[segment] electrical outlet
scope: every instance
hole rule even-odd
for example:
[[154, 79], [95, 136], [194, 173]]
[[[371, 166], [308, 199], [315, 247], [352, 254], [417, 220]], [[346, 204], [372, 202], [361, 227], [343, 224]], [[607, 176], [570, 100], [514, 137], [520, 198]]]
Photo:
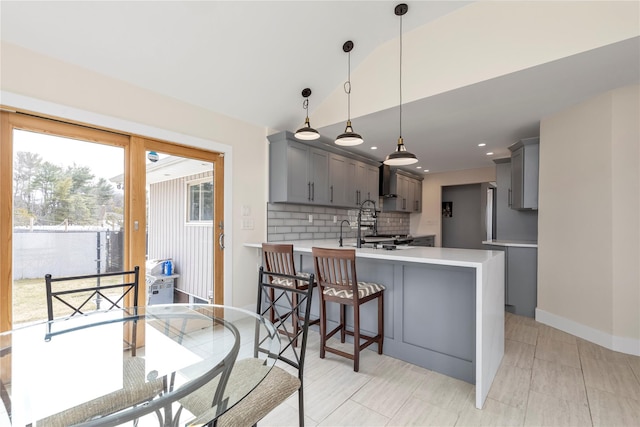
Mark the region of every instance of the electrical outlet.
[[310, 213], [308, 218], [309, 222], [309, 223], [313, 223], [313, 215], [311, 214]]
[[333, 222], [334, 224], [337, 223], [337, 217], [335, 214], [333, 217]]

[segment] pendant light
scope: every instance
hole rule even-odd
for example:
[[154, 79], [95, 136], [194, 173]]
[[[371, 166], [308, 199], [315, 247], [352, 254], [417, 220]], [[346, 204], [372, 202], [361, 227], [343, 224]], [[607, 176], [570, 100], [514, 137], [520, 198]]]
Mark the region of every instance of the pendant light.
[[311, 88], [306, 88], [302, 90], [302, 95], [304, 99], [303, 103], [303, 107], [306, 112], [306, 117], [304, 127], [298, 129], [294, 135], [297, 139], [304, 140], [314, 140], [319, 138], [320, 134], [315, 129], [311, 128], [308, 115], [308, 98], [311, 94]]
[[385, 165], [396, 166], [403, 166], [413, 164], [419, 161], [414, 154], [407, 151], [402, 138], [402, 17], [408, 10], [408, 5], [403, 3], [396, 6], [395, 9], [395, 15], [400, 16], [400, 56], [400, 104], [399, 108], [400, 114], [399, 119], [399, 128], [400, 132], [397, 144], [396, 150], [387, 156], [384, 162]]
[[350, 118], [350, 95], [351, 91], [350, 74], [350, 53], [354, 46], [353, 41], [346, 41], [343, 46], [343, 51], [348, 54], [348, 79], [344, 85], [344, 89], [347, 95], [348, 101], [348, 117], [344, 133], [341, 134], [336, 138], [335, 143], [341, 146], [355, 146], [363, 143], [363, 139], [362, 136], [354, 132], [352, 126]]

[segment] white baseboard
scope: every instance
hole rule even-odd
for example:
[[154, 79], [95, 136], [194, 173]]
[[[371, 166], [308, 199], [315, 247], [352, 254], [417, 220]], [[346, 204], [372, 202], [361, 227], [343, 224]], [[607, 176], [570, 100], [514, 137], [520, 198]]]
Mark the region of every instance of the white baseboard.
[[640, 339], [615, 336], [582, 324], [545, 311], [536, 307], [535, 316], [536, 321], [571, 334], [609, 349], [615, 351], [633, 355], [640, 356]]

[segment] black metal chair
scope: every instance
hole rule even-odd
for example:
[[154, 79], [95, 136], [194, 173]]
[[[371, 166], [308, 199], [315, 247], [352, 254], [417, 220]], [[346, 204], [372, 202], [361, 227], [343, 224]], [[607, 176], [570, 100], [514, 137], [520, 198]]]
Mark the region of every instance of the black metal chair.
[[[254, 350], [256, 356], [260, 353], [266, 353], [269, 358], [274, 358], [289, 365], [298, 371], [296, 376], [274, 365], [259, 385], [228, 411], [222, 414], [216, 422], [210, 424], [219, 427], [254, 426], [260, 420], [298, 390], [299, 418], [299, 425], [304, 427], [303, 375], [313, 286], [314, 278], [313, 274], [306, 278], [266, 271], [262, 266], [259, 272], [257, 313], [265, 317], [273, 310], [276, 315], [275, 327], [287, 333], [281, 335], [282, 344], [278, 354], [273, 354], [257, 334]], [[264, 361], [255, 357], [236, 361], [227, 384], [227, 393], [242, 395], [246, 392], [247, 383], [246, 379], [254, 375], [262, 375], [269, 368]], [[288, 280], [306, 282], [307, 286], [294, 287], [276, 283]], [[299, 322], [296, 333], [290, 331], [292, 318]], [[295, 346], [294, 341], [300, 339], [300, 346]], [[296, 295], [297, 304], [293, 304], [293, 295]], [[298, 311], [305, 315], [297, 316]], [[282, 280], [271, 280], [275, 278]]]
[[[112, 272], [78, 276], [60, 277], [53, 278], [51, 274], [45, 274], [47, 309], [49, 324], [48, 333], [45, 339], [49, 339], [56, 334], [69, 331], [51, 331], [52, 319], [60, 317], [70, 317], [98, 309], [107, 311], [116, 308], [130, 307], [135, 310], [138, 306], [139, 267], [135, 266], [133, 270], [129, 271]], [[131, 351], [132, 356], [136, 356], [137, 322], [134, 322], [130, 332], [130, 338], [125, 335], [125, 342]], [[102, 280], [122, 276], [123, 280], [113, 283], [102, 284]], [[131, 293], [134, 301], [125, 306], [125, 297]], [[74, 287], [70, 289], [66, 286], [59, 286], [63, 283], [67, 284], [74, 281]], [[54, 284], [58, 285], [59, 289], [54, 290]], [[89, 281], [92, 285], [85, 285]], [[125, 276], [129, 280], [124, 280]], [[121, 291], [116, 293], [112, 291]], [[61, 307], [64, 311], [59, 310]]]
[[7, 414], [10, 422], [12, 413], [11, 401], [6, 384], [11, 384], [11, 352], [10, 337], [4, 336], [0, 336], [0, 400]]
[[[272, 283], [289, 287], [296, 287], [303, 290], [308, 286], [316, 286], [316, 284], [307, 280], [299, 280], [300, 277], [308, 279], [310, 274], [305, 272], [296, 272], [293, 249], [293, 244], [288, 244], [262, 243], [263, 259], [263, 265], [265, 270], [290, 276], [295, 276], [296, 280], [273, 276], [271, 278]], [[298, 334], [299, 316], [299, 311], [297, 308], [292, 314], [292, 329], [291, 333]], [[273, 309], [269, 309], [270, 322], [275, 323], [279, 320], [276, 316]], [[300, 307], [297, 303], [297, 293], [291, 294], [292, 306]], [[319, 324], [320, 318], [314, 320], [310, 320], [310, 325]], [[269, 295], [273, 300], [274, 291], [272, 288]], [[294, 339], [293, 345], [297, 347], [297, 339]], [[284, 334], [284, 330], [280, 329], [280, 332]], [[286, 311], [284, 315], [289, 314]]]

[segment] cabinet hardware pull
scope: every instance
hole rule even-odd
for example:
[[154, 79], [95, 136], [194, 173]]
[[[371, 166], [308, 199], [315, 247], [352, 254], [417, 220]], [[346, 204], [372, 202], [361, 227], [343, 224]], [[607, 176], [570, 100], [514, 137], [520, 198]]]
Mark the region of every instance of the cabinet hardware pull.
[[510, 187], [508, 190], [508, 206], [512, 206], [512, 191]]
[[330, 186], [330, 202], [333, 203], [333, 186], [334, 185]]
[[314, 201], [315, 199], [315, 192], [314, 183], [311, 183], [311, 200]]
[[311, 182], [308, 182], [308, 200], [311, 201]]

